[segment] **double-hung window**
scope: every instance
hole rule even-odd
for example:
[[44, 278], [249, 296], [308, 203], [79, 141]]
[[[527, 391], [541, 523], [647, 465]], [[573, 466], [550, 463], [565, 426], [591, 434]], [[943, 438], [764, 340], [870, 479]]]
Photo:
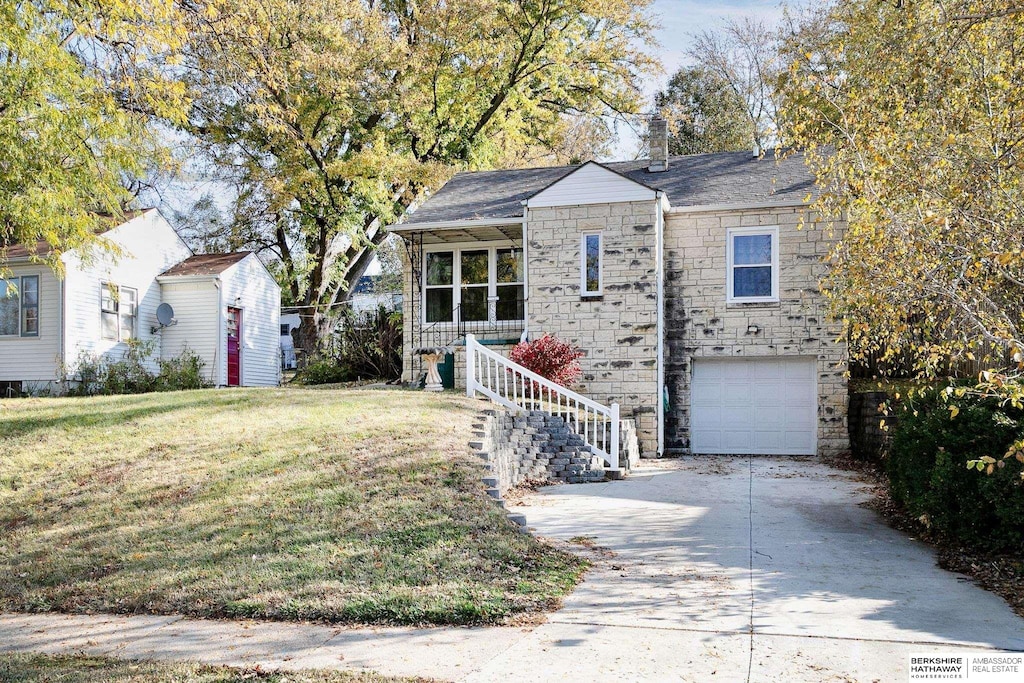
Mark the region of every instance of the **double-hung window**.
[[39, 275], [17, 276], [0, 280], [0, 336], [9, 336], [34, 337], [39, 335]]
[[774, 227], [760, 228], [736, 228], [727, 230], [727, 301], [735, 303], [762, 302], [777, 302], [779, 297], [778, 286], [778, 229]]
[[584, 233], [581, 238], [581, 297], [598, 297], [602, 295], [603, 280], [602, 265], [602, 238], [601, 233]]
[[472, 247], [472, 248], [429, 251], [424, 256], [424, 323], [470, 321], [515, 321], [523, 319], [524, 278], [523, 249], [516, 247]]
[[119, 341], [125, 341], [136, 336], [136, 332], [138, 312], [138, 295], [137, 290], [112, 283], [104, 283], [102, 287], [101, 302], [101, 332], [104, 339]]
[[490, 250], [469, 250], [460, 252], [460, 279], [461, 285], [460, 304], [461, 319], [465, 321], [483, 321], [488, 320], [488, 300], [490, 285]]

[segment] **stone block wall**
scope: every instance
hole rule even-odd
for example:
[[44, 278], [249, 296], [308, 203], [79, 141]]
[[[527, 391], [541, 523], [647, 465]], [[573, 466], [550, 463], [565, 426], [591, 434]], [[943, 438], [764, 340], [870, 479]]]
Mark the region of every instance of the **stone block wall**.
[[[657, 447], [657, 323], [655, 201], [645, 201], [532, 209], [527, 211], [528, 275], [528, 329], [532, 339], [548, 333], [578, 345], [586, 354], [582, 360], [583, 378], [574, 390], [603, 404], [620, 403], [622, 418], [634, 419], [643, 454], [654, 455]], [[588, 299], [581, 296], [581, 234], [599, 231], [602, 235], [603, 296]]]
[[562, 418], [537, 411], [526, 413], [513, 413], [500, 409], [486, 410], [478, 434], [480, 440], [472, 444], [487, 463], [490, 473], [486, 481], [500, 496], [510, 488], [528, 480], [548, 480], [569, 483], [581, 483], [604, 480], [605, 476], [603, 461], [590, 453], [579, 436], [573, 433]]
[[[689, 388], [692, 358], [708, 357], [800, 356], [817, 358], [818, 406], [818, 452], [835, 453], [848, 450], [846, 356], [846, 345], [835, 342], [840, 328], [826, 319], [826, 303], [817, 283], [826, 272], [825, 258], [833, 239], [816, 216], [803, 207], [752, 210], [668, 213], [666, 217], [665, 248], [666, 386], [671, 406], [666, 418], [666, 451], [686, 452], [689, 448]], [[726, 303], [727, 262], [726, 244], [728, 227], [779, 226], [779, 303]]]
[[[887, 451], [892, 427], [897, 423], [898, 413], [887, 415], [881, 410], [881, 405], [892, 398], [885, 392], [864, 392], [850, 394], [848, 421], [849, 425], [851, 454], [856, 458], [868, 461], [880, 461]], [[886, 427], [881, 426], [884, 419]]]

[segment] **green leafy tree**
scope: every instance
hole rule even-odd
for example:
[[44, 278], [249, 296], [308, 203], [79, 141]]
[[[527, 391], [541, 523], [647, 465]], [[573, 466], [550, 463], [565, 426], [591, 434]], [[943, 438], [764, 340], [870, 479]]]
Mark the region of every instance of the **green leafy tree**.
[[490, 167], [539, 145], [565, 126], [565, 117], [639, 111], [638, 75], [654, 65], [637, 48], [650, 34], [643, 0], [457, 0], [442, 2], [332, 0], [197, 0], [189, 4], [191, 44], [187, 82], [196, 102], [190, 123], [220, 177], [238, 187], [234, 224], [280, 265], [280, 278], [292, 303], [311, 307], [298, 332], [298, 345], [311, 352], [330, 326], [329, 310], [345, 299], [387, 234], [385, 227], [459, 168]]
[[845, 321], [853, 357], [911, 355], [921, 376], [942, 376], [951, 362], [966, 359], [982, 362], [981, 393], [995, 392], [1019, 407], [1024, 400], [1021, 380], [1024, 308], [1024, 195], [1024, 7], [1008, 0], [961, 0], [896, 3], [880, 0], [845, 0], [805, 17], [785, 47], [791, 65], [782, 81], [784, 122], [793, 140], [807, 150], [822, 192], [816, 206], [823, 214], [848, 218], [848, 227], [832, 254], [832, 272], [825, 283], [834, 314]]
[[46, 244], [42, 258], [58, 271], [63, 251], [98, 243], [97, 232], [121, 216], [151, 169], [171, 161], [152, 125], [153, 117], [183, 123], [185, 114], [184, 88], [167, 71], [184, 37], [174, 0], [0, 0], [0, 213], [0, 260], [11, 246]]
[[655, 105], [661, 116], [667, 121], [669, 129], [669, 153], [675, 155], [750, 149], [754, 143], [754, 125], [747, 113], [745, 103], [725, 79], [700, 67], [684, 67], [674, 74], [665, 90], [655, 95]]

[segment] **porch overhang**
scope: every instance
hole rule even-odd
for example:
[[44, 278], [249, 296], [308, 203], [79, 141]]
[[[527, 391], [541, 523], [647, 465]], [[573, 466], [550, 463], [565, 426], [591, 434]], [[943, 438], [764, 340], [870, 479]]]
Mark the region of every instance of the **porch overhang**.
[[520, 217], [470, 219], [455, 221], [412, 223], [392, 226], [389, 230], [406, 240], [414, 239], [424, 245], [450, 243], [504, 241], [522, 242], [523, 238], [524, 219]]

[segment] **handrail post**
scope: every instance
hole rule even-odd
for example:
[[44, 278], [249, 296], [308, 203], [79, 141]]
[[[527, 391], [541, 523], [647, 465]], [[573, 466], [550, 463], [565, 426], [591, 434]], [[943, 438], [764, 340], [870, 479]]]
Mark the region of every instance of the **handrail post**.
[[476, 343], [474, 334], [465, 334], [466, 363], [466, 396], [472, 398], [475, 393], [475, 347]]
[[620, 408], [618, 402], [613, 402], [610, 407], [611, 415], [611, 428], [609, 456], [612, 471], [618, 471], [620, 467], [619, 440], [619, 422]]

